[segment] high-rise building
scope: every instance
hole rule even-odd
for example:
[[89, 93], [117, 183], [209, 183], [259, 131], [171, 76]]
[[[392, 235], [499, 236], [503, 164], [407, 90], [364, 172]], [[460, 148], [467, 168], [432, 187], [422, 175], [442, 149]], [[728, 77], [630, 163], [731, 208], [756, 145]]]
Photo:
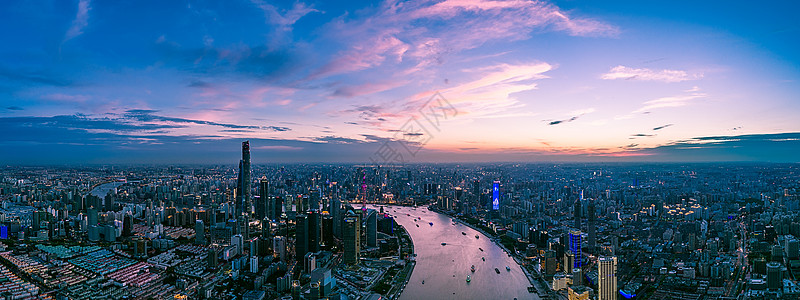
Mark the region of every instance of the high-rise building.
[[240, 202], [242, 206], [242, 214], [247, 214], [248, 216], [251, 212], [251, 171], [250, 150], [249, 141], [243, 141], [242, 144], [242, 161], [240, 165], [241, 180], [239, 188], [241, 197]]
[[573, 253], [575, 258], [574, 263], [572, 267], [575, 268], [581, 268], [582, 252], [581, 254], [582, 240], [582, 234], [580, 230], [572, 229], [569, 233], [569, 250]]
[[205, 244], [205, 228], [204, 224], [202, 220], [196, 220], [195, 225], [195, 244], [199, 244], [201, 245]]
[[237, 234], [231, 237], [231, 245], [236, 247], [236, 254], [241, 254], [243, 253], [244, 239], [242, 235], [241, 234]]
[[601, 256], [598, 260], [598, 300], [616, 300], [618, 292], [617, 289], [617, 280], [616, 276], [617, 266], [617, 256]]
[[354, 264], [358, 263], [358, 259], [360, 250], [360, 234], [358, 218], [353, 216], [349, 216], [344, 219], [343, 232], [344, 240], [343, 238], [344, 250], [344, 254], [343, 261], [348, 264]]
[[587, 208], [588, 230], [588, 235], [587, 240], [590, 253], [595, 253], [596, 241], [596, 219], [595, 204], [593, 200], [589, 202]]
[[367, 247], [377, 247], [377, 214], [375, 210], [370, 210], [367, 217], [366, 222], [366, 241]]
[[570, 250], [566, 250], [564, 253], [564, 260], [563, 264], [564, 264], [563, 268], [562, 268], [565, 273], [571, 274], [574, 269], [575, 263], [575, 257], [574, 253]]
[[317, 209], [310, 209], [307, 214], [307, 244], [306, 242], [308, 252], [318, 252], [320, 249], [320, 240], [321, 230], [320, 215]]
[[797, 259], [800, 255], [800, 242], [796, 239], [792, 239], [787, 242], [786, 250], [787, 254], [786, 256], [790, 259]]
[[279, 196], [275, 196], [273, 200], [274, 202], [272, 219], [275, 220], [280, 219], [283, 212], [283, 198]]
[[285, 262], [286, 260], [286, 241], [284, 237], [282, 236], [277, 236], [273, 238], [273, 252], [276, 257], [281, 261]]
[[250, 272], [256, 274], [257, 274], [259, 269], [258, 262], [259, 260], [257, 256], [252, 256], [250, 259]]
[[124, 217], [123, 221], [123, 225], [122, 236], [126, 237], [131, 236], [132, 236], [133, 218], [130, 214], [126, 214]]
[[98, 223], [98, 212], [97, 208], [93, 207], [91, 207], [87, 210], [88, 218], [88, 225], [90, 226], [99, 224]]
[[342, 238], [342, 230], [343, 218], [341, 202], [338, 198], [333, 198], [331, 201], [331, 206], [330, 211], [332, 219], [333, 225], [332, 232], [334, 236], [340, 239]]
[[495, 181], [493, 182], [492, 195], [492, 210], [496, 211], [499, 210], [500, 202], [500, 189], [499, 191], [500, 185], [500, 181]]
[[582, 272], [580, 268], [573, 268], [571, 272], [571, 273], [573, 277], [572, 284], [573, 286], [577, 286], [582, 285], [582, 281], [583, 277]]
[[574, 214], [575, 228], [579, 230], [581, 229], [581, 217], [582, 209], [581, 204], [582, 206], [581, 200], [576, 200], [575, 204], [574, 205]]
[[209, 268], [216, 268], [218, 264], [218, 252], [217, 250], [213, 248], [209, 248], [208, 251], [207, 260], [207, 264]]
[[275, 203], [269, 199], [269, 182], [266, 178], [262, 178], [260, 182], [259, 189], [259, 198], [257, 198], [254, 204], [256, 217], [259, 219], [262, 219], [273, 216], [272, 210]]
[[767, 287], [772, 290], [779, 289], [783, 288], [782, 275], [782, 267], [780, 263], [776, 262], [770, 262], [766, 264], [767, 270]]
[[296, 228], [295, 235], [295, 258], [302, 269], [303, 263], [303, 258], [308, 251], [308, 215], [304, 214], [298, 214], [295, 219]]
[[303, 258], [305, 262], [304, 267], [304, 273], [311, 274], [314, 270], [316, 267], [316, 254], [310, 252], [306, 254], [304, 258]]

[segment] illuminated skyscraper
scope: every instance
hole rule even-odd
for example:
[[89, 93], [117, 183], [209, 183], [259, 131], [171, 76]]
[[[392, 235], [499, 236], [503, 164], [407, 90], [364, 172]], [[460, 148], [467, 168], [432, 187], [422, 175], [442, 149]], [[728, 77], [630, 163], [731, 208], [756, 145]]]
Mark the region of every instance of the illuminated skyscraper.
[[500, 190], [499, 192], [500, 181], [495, 181], [493, 182], [492, 195], [492, 210], [499, 210], [500, 202]]
[[618, 292], [617, 289], [617, 280], [616, 276], [617, 266], [617, 256], [603, 256], [598, 259], [598, 300], [616, 300]]
[[573, 268], [581, 268], [581, 258], [582, 260], [581, 251], [581, 238], [582, 240], [581, 234], [582, 234], [580, 230], [570, 230], [569, 235], [569, 250], [573, 253], [575, 258]]

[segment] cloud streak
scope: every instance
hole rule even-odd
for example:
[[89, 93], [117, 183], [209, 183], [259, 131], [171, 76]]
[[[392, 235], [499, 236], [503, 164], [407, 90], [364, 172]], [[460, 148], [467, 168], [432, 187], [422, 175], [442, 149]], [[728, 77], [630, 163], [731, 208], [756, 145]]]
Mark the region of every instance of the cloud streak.
[[89, 11], [91, 10], [90, 0], [80, 0], [78, 3], [77, 12], [71, 26], [67, 31], [64, 37], [63, 43], [64, 42], [68, 41], [82, 34], [85, 27], [88, 26]]
[[601, 75], [600, 79], [611, 80], [615, 80], [620, 79], [642, 81], [657, 81], [670, 83], [690, 80], [694, 80], [702, 78], [702, 74], [690, 74], [685, 71], [679, 70], [670, 70], [666, 69], [662, 70], [653, 70], [645, 68], [634, 68], [618, 65], [618, 66], [611, 68], [609, 72]]

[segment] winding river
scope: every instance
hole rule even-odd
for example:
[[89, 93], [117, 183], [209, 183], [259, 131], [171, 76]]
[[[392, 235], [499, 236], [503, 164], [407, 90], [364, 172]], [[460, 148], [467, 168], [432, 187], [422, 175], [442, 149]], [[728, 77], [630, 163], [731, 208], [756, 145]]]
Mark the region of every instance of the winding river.
[[[467, 226], [458, 223], [454, 226], [450, 217], [421, 208], [387, 206], [384, 211], [395, 217], [397, 223], [405, 227], [413, 239], [417, 262], [407, 286], [400, 296], [401, 300], [421, 299], [540, 299], [534, 294], [528, 293], [527, 288], [530, 284], [519, 265], [500, 248], [485, 236]], [[472, 273], [469, 268], [475, 264], [476, 271]], [[471, 276], [471, 282], [466, 282], [467, 274]], [[506, 271], [506, 266], [510, 267], [510, 271]], [[495, 268], [499, 270], [501, 274], [496, 273]], [[417, 217], [422, 218], [414, 222]]]

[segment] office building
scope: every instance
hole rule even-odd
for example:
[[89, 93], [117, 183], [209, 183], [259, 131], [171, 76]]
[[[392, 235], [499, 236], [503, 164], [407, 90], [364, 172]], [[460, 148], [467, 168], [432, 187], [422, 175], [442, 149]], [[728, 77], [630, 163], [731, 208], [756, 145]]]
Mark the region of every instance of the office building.
[[259, 261], [257, 256], [252, 256], [250, 259], [250, 272], [256, 274], [257, 274], [259, 270], [258, 261]]
[[366, 243], [367, 247], [377, 247], [377, 214], [375, 210], [370, 210], [367, 217], [366, 222]]
[[276, 258], [277, 257], [281, 262], [286, 262], [286, 239], [282, 236], [277, 236], [273, 238], [273, 252]]
[[295, 239], [295, 259], [297, 260], [299, 267], [303, 268], [304, 261], [303, 258], [305, 254], [309, 252], [308, 245], [308, 236], [309, 232], [308, 223], [308, 215], [304, 214], [298, 214], [295, 219], [296, 224]]
[[783, 285], [782, 271], [782, 267], [780, 263], [776, 262], [770, 262], [766, 264], [767, 272], [767, 285], [768, 289], [773, 290], [782, 289]]
[[577, 200], [574, 205], [574, 219], [575, 223], [574, 228], [580, 230], [581, 228], [582, 206], [581, 200]]
[[204, 224], [202, 220], [196, 220], [195, 225], [195, 244], [197, 244], [201, 245], [205, 244], [205, 228]]
[[343, 261], [348, 264], [354, 264], [358, 263], [358, 261], [360, 250], [360, 234], [358, 218], [350, 216], [352, 217], [347, 217], [344, 221], [343, 231], [344, 238], [343, 242], [344, 246], [344, 254]]
[[569, 249], [574, 255], [574, 261], [573, 268], [581, 268], [582, 252], [581, 254], [582, 240], [582, 234], [580, 230], [572, 229], [569, 233]]
[[237, 234], [231, 237], [231, 245], [235, 247], [235, 254], [233, 255], [243, 254], [244, 246], [244, 238], [241, 234]]
[[618, 292], [617, 289], [617, 280], [616, 276], [617, 268], [617, 256], [603, 256], [598, 259], [598, 300], [616, 300]]
[[304, 273], [309, 274], [313, 272], [316, 267], [316, 257], [315, 253], [310, 252], [306, 254], [304, 258], [303, 258], [305, 262], [304, 265]]
[[259, 186], [259, 197], [254, 200], [255, 214], [258, 219], [262, 219], [273, 216], [272, 210], [275, 203], [269, 199], [269, 181], [265, 178], [261, 178]]
[[310, 209], [307, 214], [307, 252], [318, 252], [320, 249], [320, 242], [321, 230], [320, 215], [318, 209]]
[[593, 200], [590, 200], [588, 204], [587, 209], [588, 228], [587, 246], [589, 250], [589, 253], [595, 253], [596, 241], [596, 219], [595, 204]]

